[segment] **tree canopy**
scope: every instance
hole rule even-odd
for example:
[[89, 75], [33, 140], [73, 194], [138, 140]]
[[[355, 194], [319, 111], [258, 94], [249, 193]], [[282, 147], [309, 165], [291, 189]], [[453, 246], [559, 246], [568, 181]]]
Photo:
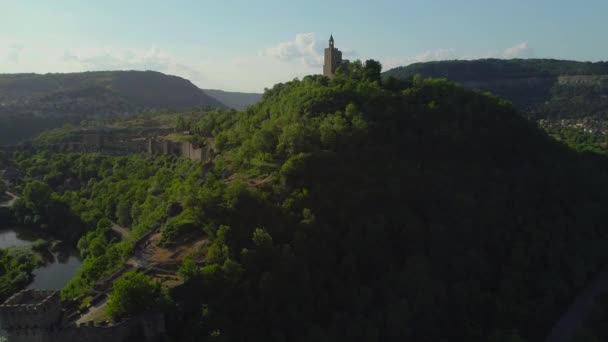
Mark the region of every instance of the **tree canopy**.
[[111, 317], [116, 318], [132, 315], [155, 309], [158, 310], [165, 309], [169, 301], [168, 295], [158, 282], [143, 274], [138, 272], [127, 272], [113, 284], [113, 289], [107, 307], [108, 313]]

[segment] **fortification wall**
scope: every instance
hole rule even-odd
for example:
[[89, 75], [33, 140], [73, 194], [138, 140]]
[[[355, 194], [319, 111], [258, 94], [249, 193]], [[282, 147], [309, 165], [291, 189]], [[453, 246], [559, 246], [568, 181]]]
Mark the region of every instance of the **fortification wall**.
[[59, 323], [61, 315], [61, 305], [59, 295], [57, 291], [39, 291], [25, 290], [15, 294], [6, 300], [4, 304], [0, 305], [0, 318], [3, 330], [24, 329], [28, 328], [35, 329], [51, 329]]
[[12, 296], [0, 306], [0, 317], [3, 329], [7, 332], [10, 342], [79, 342], [83, 341], [92, 342], [122, 342], [131, 338], [137, 338], [141, 341], [154, 341], [162, 337], [165, 332], [165, 318], [163, 313], [150, 313], [127, 319], [117, 323], [96, 325], [92, 322], [81, 325], [65, 325], [61, 323], [64, 315], [58, 291], [47, 291], [25, 290]]
[[121, 342], [131, 338], [138, 337], [146, 341], [153, 341], [162, 337], [165, 332], [165, 322], [164, 315], [160, 313], [150, 313], [123, 321], [112, 325], [96, 325], [91, 322], [79, 325], [72, 325], [51, 333], [51, 342], [79, 342], [83, 341], [92, 342]]
[[564, 86], [599, 86], [601, 85], [608, 86], [608, 75], [573, 75], [571, 76], [559, 76], [558, 80], [558, 84]]
[[148, 148], [148, 153], [153, 154], [169, 154], [199, 162], [207, 162], [213, 159], [214, 153], [212, 142], [205, 145], [199, 145], [188, 142], [174, 142], [166, 140], [159, 140], [149, 139], [147, 144]]

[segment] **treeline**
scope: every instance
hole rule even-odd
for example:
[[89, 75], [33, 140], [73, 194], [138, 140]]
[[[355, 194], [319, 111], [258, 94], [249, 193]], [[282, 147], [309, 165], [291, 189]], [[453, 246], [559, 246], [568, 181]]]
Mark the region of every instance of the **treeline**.
[[596, 62], [598, 63], [545, 59], [481, 59], [479, 60], [461, 60], [415, 63], [408, 66], [394, 68], [383, 73], [383, 77], [387, 78], [391, 76], [400, 79], [411, 78], [418, 74], [428, 77], [446, 77], [458, 82], [476, 80], [516, 79], [538, 77], [555, 77], [563, 75], [608, 75], [608, 62]]
[[547, 133], [552, 137], [557, 140], [580, 152], [588, 153], [592, 153], [604, 155], [608, 155], [608, 136], [600, 132], [585, 132], [584, 130], [576, 128], [546, 128]]

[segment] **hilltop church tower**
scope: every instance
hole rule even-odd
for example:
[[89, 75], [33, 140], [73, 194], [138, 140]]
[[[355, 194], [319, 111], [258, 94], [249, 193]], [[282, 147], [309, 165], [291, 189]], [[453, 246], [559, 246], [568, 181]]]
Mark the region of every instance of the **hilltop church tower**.
[[332, 34], [329, 41], [329, 47], [325, 49], [324, 56], [324, 66], [323, 75], [329, 78], [333, 78], [337, 69], [342, 63], [342, 52], [334, 47], [334, 39]]

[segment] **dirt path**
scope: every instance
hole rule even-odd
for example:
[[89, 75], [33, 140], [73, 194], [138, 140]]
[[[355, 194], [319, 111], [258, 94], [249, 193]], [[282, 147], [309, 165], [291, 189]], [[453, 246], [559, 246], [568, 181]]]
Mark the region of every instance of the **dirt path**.
[[0, 207], [5, 207], [9, 208], [12, 207], [19, 198], [17, 195], [9, 191], [7, 191], [4, 193], [8, 196], [12, 198], [6, 202], [0, 203]]
[[579, 294], [573, 303], [554, 326], [550, 334], [545, 340], [545, 342], [566, 342], [570, 340], [575, 332], [582, 324], [587, 315], [590, 313], [593, 308], [595, 302], [595, 298], [603, 293], [608, 292], [608, 271], [604, 271], [586, 288]]
[[115, 232], [120, 235], [123, 240], [129, 237], [130, 233], [131, 232], [127, 229], [118, 225], [117, 223], [112, 222], [112, 226], [111, 229]]
[[134, 266], [142, 266], [176, 272], [184, 258], [204, 246], [209, 242], [206, 238], [201, 238], [181, 245], [169, 247], [162, 247], [160, 243], [162, 235], [158, 232], [151, 235], [148, 241], [144, 244], [142, 249], [135, 252], [133, 256], [130, 260], [130, 264]]
[[[12, 207], [19, 198], [19, 196], [18, 196], [12, 192], [7, 190], [6, 192], [5, 190], [5, 195], [9, 196], [10, 198], [9, 200], [2, 203], [0, 203], [0, 207], [3, 207], [8, 208]], [[8, 181], [3, 178], [4, 172], [0, 172], [0, 181], [4, 183], [5, 184], [7, 189], [9, 188], [10, 184]]]

